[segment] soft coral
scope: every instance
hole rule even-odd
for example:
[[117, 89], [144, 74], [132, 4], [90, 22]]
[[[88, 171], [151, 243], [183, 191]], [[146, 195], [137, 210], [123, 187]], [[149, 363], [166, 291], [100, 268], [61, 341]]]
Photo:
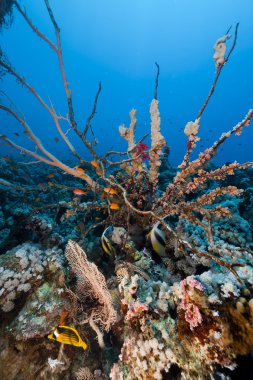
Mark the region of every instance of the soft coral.
[[137, 154], [142, 156], [141, 157], [141, 158], [143, 161], [147, 159], [150, 159], [149, 153], [145, 152], [148, 148], [148, 146], [144, 143], [141, 142], [135, 146], [136, 151], [137, 149]]

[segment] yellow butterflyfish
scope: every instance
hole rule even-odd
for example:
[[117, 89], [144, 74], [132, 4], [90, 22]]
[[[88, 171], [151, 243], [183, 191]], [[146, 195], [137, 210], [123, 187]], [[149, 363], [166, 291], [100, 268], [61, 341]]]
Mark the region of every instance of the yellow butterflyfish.
[[72, 345], [78, 347], [82, 347], [85, 351], [88, 347], [88, 345], [84, 342], [75, 328], [69, 326], [59, 325], [48, 336], [49, 339], [54, 340], [60, 343]]

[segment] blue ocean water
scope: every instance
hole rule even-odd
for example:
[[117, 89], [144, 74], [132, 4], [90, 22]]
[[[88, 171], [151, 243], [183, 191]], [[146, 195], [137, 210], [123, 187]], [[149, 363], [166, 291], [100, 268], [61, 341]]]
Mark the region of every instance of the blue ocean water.
[[[214, 94], [202, 118], [197, 152], [212, 144], [222, 132], [227, 131], [242, 119], [252, 105], [252, 93], [253, 35], [252, 18], [253, 4], [251, 0], [238, 1], [198, 0], [135, 0], [123, 1], [109, 0], [105, 2], [97, 0], [89, 1], [74, 0], [70, 2], [54, 1], [51, 5], [60, 28], [65, 68], [72, 92], [75, 114], [81, 130], [84, 126], [86, 119], [91, 112], [99, 81], [102, 81], [102, 92], [98, 102], [97, 113], [92, 122], [92, 128], [98, 141], [97, 152], [101, 154], [111, 149], [126, 151], [126, 143], [118, 136], [118, 126], [124, 122], [128, 126], [130, 109], [137, 108], [137, 134], [139, 138], [150, 130], [149, 106], [153, 97], [156, 72], [155, 62], [159, 62], [160, 70], [158, 94], [162, 131], [171, 149], [170, 162], [175, 165], [180, 163], [186, 148], [186, 137], [182, 130], [188, 121], [194, 120], [206, 97], [215, 75], [215, 65], [213, 59], [213, 44], [230, 28], [233, 36], [236, 23], [240, 22], [236, 47], [223, 70]], [[10, 28], [2, 30], [1, 46], [15, 68], [39, 93], [48, 103], [52, 102], [57, 112], [64, 116], [68, 112], [57, 60], [53, 51], [33, 33], [19, 14], [14, 11], [14, 21]], [[62, 141], [55, 143], [54, 138], [59, 136], [48, 115], [35, 99], [11, 77], [5, 76], [0, 86], [25, 116], [26, 120], [48, 149], [61, 158], [71, 158], [71, 153]], [[222, 147], [216, 160], [220, 162], [237, 160], [241, 162], [252, 160], [252, 145], [253, 131], [251, 127], [244, 129], [242, 136], [232, 138]], [[42, 0], [22, 1], [33, 24], [55, 42], [54, 31]], [[7, 135], [19, 144], [32, 147], [26, 135], [14, 136], [13, 132], [19, 132], [21, 128], [13, 119], [0, 112], [0, 133]], [[92, 159], [72, 131], [69, 136], [81, 154], [87, 159]], [[18, 154], [12, 149], [1, 147], [3, 153]], [[232, 37], [228, 42], [228, 49], [232, 43]]]

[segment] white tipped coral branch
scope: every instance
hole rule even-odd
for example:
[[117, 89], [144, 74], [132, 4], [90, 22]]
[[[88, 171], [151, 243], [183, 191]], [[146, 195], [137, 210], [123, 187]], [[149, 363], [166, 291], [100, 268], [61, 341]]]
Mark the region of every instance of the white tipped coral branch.
[[[191, 162], [190, 162], [189, 166], [183, 166], [181, 171], [178, 172], [173, 181], [173, 183], [168, 186], [163, 196], [159, 200], [155, 206], [156, 209], [165, 203], [167, 199], [173, 200], [175, 196], [177, 199], [179, 193], [179, 197], [186, 192], [186, 188], [189, 192], [196, 189], [196, 182], [199, 186], [206, 181], [206, 177], [210, 176], [210, 179], [224, 179], [224, 175], [222, 178], [222, 173], [226, 175], [233, 174], [232, 170], [239, 169], [243, 169], [252, 166], [253, 162], [248, 162], [244, 164], [240, 164], [234, 163], [223, 167], [212, 172], [205, 172], [203, 168], [216, 154], [218, 149], [225, 141], [228, 138], [232, 135], [241, 133], [244, 126], [249, 126], [251, 118], [253, 117], [253, 109], [250, 109], [242, 121], [237, 124], [230, 131], [223, 133], [220, 137], [211, 147], [200, 153], [198, 158]], [[197, 179], [192, 179], [193, 175], [198, 175]], [[203, 174], [203, 181], [201, 178]]]
[[234, 175], [236, 170], [249, 168], [247, 167], [253, 167], [253, 162], [249, 162], [242, 164], [240, 164], [236, 162], [235, 162], [228, 165], [224, 165], [220, 168], [217, 169], [213, 171], [208, 172], [202, 169], [198, 169], [197, 175], [192, 181], [188, 182], [187, 186], [184, 188], [183, 192], [187, 194], [199, 190], [207, 180], [220, 180], [218, 181], [224, 180], [230, 175]]
[[[215, 90], [217, 82], [221, 73], [222, 69], [232, 53], [234, 49], [236, 44], [238, 31], [239, 23], [237, 23], [235, 29], [235, 33], [233, 43], [226, 58], [225, 56], [226, 50], [226, 46], [225, 42], [231, 36], [227, 33], [222, 37], [218, 39], [218, 40], [214, 46], [215, 53], [213, 58], [214, 58], [216, 65], [216, 72], [215, 77], [212, 84], [207, 96], [202, 106], [197, 115], [196, 120], [200, 120], [201, 117]], [[184, 158], [183, 162], [185, 166], [188, 166], [191, 154], [196, 145], [196, 134], [195, 138], [191, 136], [187, 135], [188, 136], [187, 151]]]
[[153, 185], [154, 189], [155, 189], [158, 183], [159, 169], [161, 162], [160, 158], [162, 153], [162, 149], [166, 146], [166, 142], [160, 130], [160, 115], [158, 107], [158, 99], [153, 99], [150, 106], [151, 126], [151, 148], [149, 153], [150, 157], [150, 168], [149, 173], [150, 177], [150, 181]]
[[129, 128], [128, 128], [124, 125], [119, 126], [119, 132], [120, 136], [124, 138], [127, 141], [128, 145], [128, 152], [129, 152], [134, 148], [136, 144], [135, 139], [135, 130], [137, 122], [136, 113], [136, 109], [132, 109], [129, 114], [130, 116], [130, 120], [131, 120]]

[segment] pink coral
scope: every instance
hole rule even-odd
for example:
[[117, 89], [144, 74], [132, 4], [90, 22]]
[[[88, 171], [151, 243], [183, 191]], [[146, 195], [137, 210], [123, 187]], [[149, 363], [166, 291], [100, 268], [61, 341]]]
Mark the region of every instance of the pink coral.
[[191, 288], [195, 288], [202, 291], [204, 290], [203, 286], [199, 281], [198, 282], [194, 276], [191, 276], [186, 279], [187, 283]]
[[186, 306], [185, 311], [185, 319], [189, 324], [190, 325], [190, 329], [192, 330], [202, 322], [202, 317], [201, 315], [198, 307], [192, 303], [188, 303]]
[[181, 287], [181, 299], [180, 308], [184, 310], [185, 312], [185, 320], [189, 323], [190, 327], [191, 331], [192, 330], [202, 322], [202, 317], [198, 307], [191, 302], [190, 301], [190, 297], [188, 292], [187, 287], [189, 287], [193, 289], [197, 289], [201, 291], [204, 289], [202, 284], [198, 281], [196, 279], [194, 276], [191, 276], [181, 281], [180, 285]]
[[140, 314], [144, 311], [148, 311], [148, 306], [146, 304], [142, 303], [138, 300], [137, 300], [131, 307], [128, 311], [126, 315], [126, 320], [130, 320]]

